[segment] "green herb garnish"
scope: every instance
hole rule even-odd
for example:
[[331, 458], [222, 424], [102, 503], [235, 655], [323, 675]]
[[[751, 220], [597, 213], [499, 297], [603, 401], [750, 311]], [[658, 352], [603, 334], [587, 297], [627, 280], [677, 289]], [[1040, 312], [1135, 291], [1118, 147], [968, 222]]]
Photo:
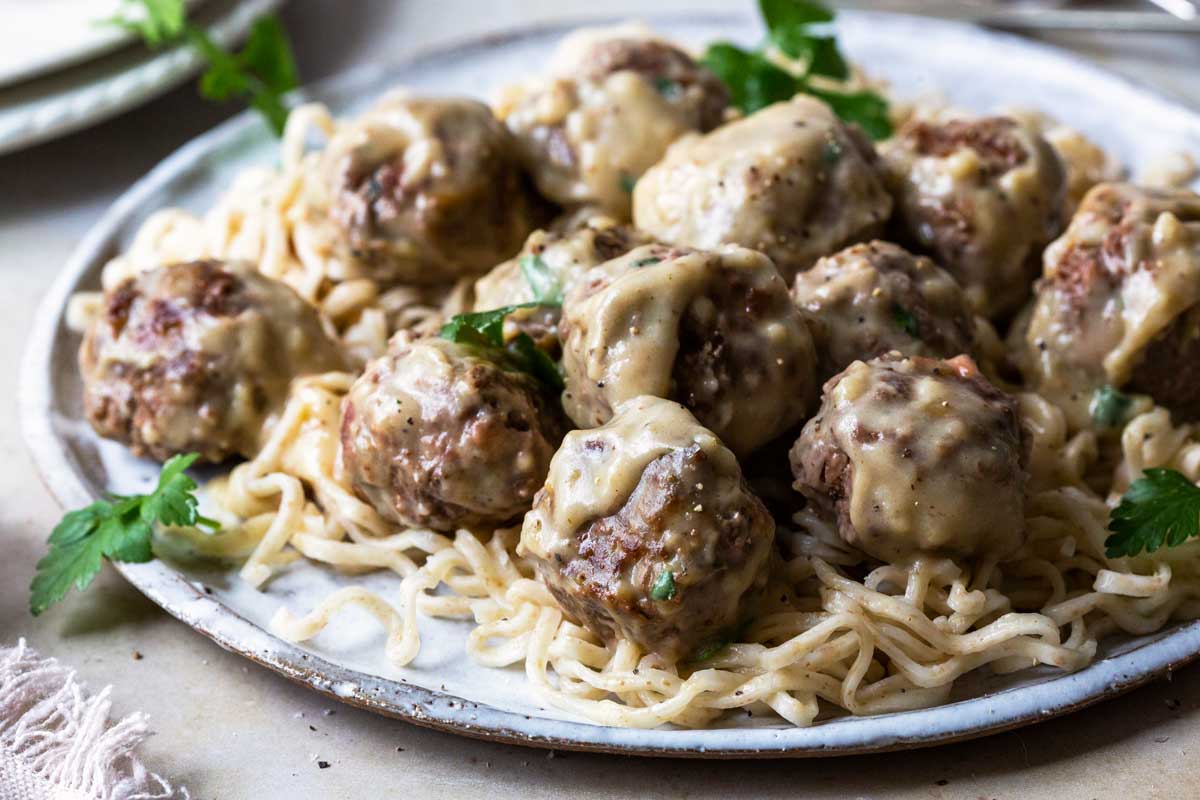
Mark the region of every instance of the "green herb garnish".
[[906, 308], [897, 303], [892, 303], [890, 310], [893, 322], [897, 327], [908, 335], [914, 338], [920, 338], [919, 324], [914, 314]]
[[658, 257], [648, 257], [646, 258], [639, 259], [633, 262], [632, 266], [636, 268], [640, 268], [661, 263], [662, 258]]
[[807, 66], [807, 73], [843, 80], [850, 77], [849, 68], [841, 54], [833, 37], [815, 33], [812, 28], [833, 22], [834, 13], [820, 4], [801, 0], [760, 0], [760, 10], [767, 28], [770, 41], [782, 52], [791, 58], [804, 62]]
[[1134, 400], [1128, 395], [1121, 392], [1109, 385], [1105, 385], [1095, 391], [1089, 408], [1092, 420], [1096, 427], [1103, 429], [1115, 429], [1120, 427], [1125, 421]]
[[518, 260], [519, 267], [524, 278], [531, 291], [536, 302], [547, 305], [561, 305], [563, 298], [563, 288], [561, 279], [551, 269], [539, 255], [524, 255]]
[[668, 99], [673, 99], [679, 96], [682, 92], [682, 86], [678, 81], [664, 77], [657, 77], [654, 82], [656, 90], [664, 97]]
[[834, 166], [840, 161], [844, 153], [842, 146], [836, 139], [830, 138], [824, 144], [822, 148], [821, 157], [822, 162], [827, 166]]
[[730, 639], [720, 638], [708, 642], [700, 646], [688, 660], [693, 663], [698, 663], [706, 661], [712, 658], [727, 648], [731, 643]]
[[634, 190], [637, 182], [637, 178], [625, 172], [621, 172], [618, 179], [619, 186], [624, 193], [632, 193]]
[[1143, 470], [1143, 477], [1136, 479], [1123, 496], [1120, 503], [1110, 514], [1109, 529], [1112, 533], [1105, 541], [1106, 555], [1110, 558], [1136, 555], [1144, 550], [1151, 553], [1163, 546], [1176, 547], [1200, 533], [1200, 489], [1181, 473], [1173, 469], [1154, 468]]
[[540, 349], [529, 335], [522, 332], [505, 343], [503, 324], [506, 317], [517, 310], [546, 305], [538, 302], [503, 307], [487, 311], [456, 315], [440, 329], [439, 336], [444, 339], [473, 347], [484, 357], [492, 361], [502, 368], [531, 375], [553, 391], [563, 391], [564, 382], [556, 364], [545, 352]]
[[141, 563], [152, 559], [152, 537], [154, 524], [178, 526], [200, 525], [215, 531], [221, 527], [218, 523], [199, 514], [195, 492], [197, 485], [184, 471], [198, 459], [198, 453], [173, 456], [163, 465], [156, 489], [148, 495], [114, 496], [66, 514], [49, 537], [50, 552], [38, 562], [31, 586], [30, 610], [36, 616], [63, 598], [73, 584], [79, 592], [86, 589], [100, 570], [102, 559]]
[[141, 5], [144, 16], [131, 17], [119, 15], [100, 20], [99, 24], [117, 26], [140, 37], [152, 48], [157, 48], [179, 37], [183, 32], [186, 13], [184, 0], [124, 0], [125, 5]]
[[668, 601], [672, 599], [676, 596], [677, 590], [674, 578], [673, 572], [669, 570], [664, 570], [659, 574], [655, 580], [650, 593], [652, 599], [660, 601]]
[[277, 134], [281, 134], [288, 115], [288, 109], [283, 97], [298, 85], [294, 59], [285, 30], [275, 15], [264, 16], [255, 22], [241, 51], [235, 54], [222, 49], [203, 28], [186, 22], [185, 0], [124, 0], [125, 4], [141, 6], [145, 14], [139, 16], [119, 15], [101, 22], [135, 32], [153, 49], [185, 40], [208, 65], [199, 82], [199, 92], [207, 99], [222, 102], [237, 98], [259, 111]]
[[[733, 104], [748, 114], [774, 103], [787, 100], [798, 93], [809, 94], [827, 103], [837, 115], [848, 122], [857, 123], [873, 138], [881, 139], [891, 135], [892, 128], [887, 113], [887, 102], [879, 95], [870, 91], [842, 91], [832, 88], [828, 84], [847, 80], [850, 76], [849, 68], [828, 28], [834, 13], [822, 5], [808, 0], [760, 0], [759, 8], [768, 32], [767, 44], [754, 50], [746, 50], [727, 42], [717, 42], [708, 47], [702, 62], [729, 87]], [[772, 61], [766, 51], [772, 46], [792, 61], [786, 68]]]

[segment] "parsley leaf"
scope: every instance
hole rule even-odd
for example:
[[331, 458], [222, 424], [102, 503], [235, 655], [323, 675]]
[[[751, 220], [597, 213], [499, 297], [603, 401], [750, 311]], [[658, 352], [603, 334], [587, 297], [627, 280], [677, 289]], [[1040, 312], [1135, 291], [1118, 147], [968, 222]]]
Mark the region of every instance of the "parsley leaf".
[[[787, 100], [798, 93], [809, 94], [827, 103], [837, 115], [848, 122], [857, 123], [874, 139], [886, 138], [893, 131], [887, 115], [887, 102], [879, 95], [870, 91], [839, 91], [826, 86], [831, 81], [846, 81], [851, 75], [849, 67], [827, 25], [833, 20], [833, 12], [818, 3], [807, 0], [760, 0], [759, 7], [768, 31], [768, 43], [796, 63], [786, 68], [772, 61], [762, 47], [755, 50], [746, 50], [727, 42], [718, 42], [708, 46], [702, 62], [725, 83], [729, 90], [733, 104], [748, 114], [774, 103]], [[824, 80], [819, 87], [810, 80], [814, 75]]]
[[201, 525], [213, 530], [220, 529], [218, 523], [199, 514], [195, 491], [198, 485], [184, 472], [199, 456], [193, 453], [174, 456], [164, 464], [156, 488], [149, 495], [115, 496], [65, 514], [48, 539], [50, 550], [38, 563], [31, 586], [30, 609], [32, 614], [38, 615], [63, 598], [72, 586], [81, 591], [87, 588], [99, 571], [103, 559], [141, 563], [153, 558], [152, 537], [154, 525]]
[[834, 18], [833, 12], [819, 3], [802, 0], [760, 0], [759, 5], [760, 13], [771, 36], [788, 35], [791, 31], [812, 25], [832, 22]]
[[1124, 422], [1132, 405], [1133, 399], [1129, 396], [1108, 385], [1103, 385], [1094, 394], [1089, 409], [1093, 423], [1100, 429], [1112, 429], [1119, 428]]
[[673, 571], [665, 570], [659, 573], [652, 586], [650, 595], [652, 599], [661, 601], [673, 599], [677, 593], [677, 588], [674, 579]]
[[886, 100], [873, 91], [842, 92], [820, 89], [806, 85], [805, 92], [827, 103], [840, 118], [846, 121], [858, 124], [872, 139], [879, 140], [889, 137], [893, 129], [888, 116], [888, 105]]
[[679, 97], [683, 91], [683, 87], [678, 81], [668, 78], [660, 76], [655, 79], [654, 84], [657, 91], [665, 98], [669, 100]]
[[546, 353], [539, 348], [528, 334], [522, 332], [506, 343], [504, 339], [503, 324], [506, 317], [517, 310], [542, 306], [547, 304], [532, 302], [484, 311], [456, 315], [440, 329], [439, 336], [444, 339], [474, 347], [481, 355], [504, 369], [527, 373], [537, 379], [549, 389], [558, 392], [564, 390], [564, 382], [556, 364]]
[[708, 46], [702, 61], [728, 87], [733, 104], [748, 114], [752, 113], [777, 102], [789, 99], [799, 91], [799, 84], [796, 78], [770, 61], [761, 53], [742, 49], [728, 42], [719, 42]]
[[277, 135], [282, 134], [289, 108], [282, 97], [298, 85], [295, 62], [286, 32], [276, 16], [268, 14], [254, 22], [242, 50], [234, 55], [218, 45], [203, 28], [187, 23], [184, 0], [124, 0], [128, 4], [139, 4], [145, 12], [137, 17], [118, 16], [103, 22], [137, 32], [151, 48], [184, 40], [205, 60], [206, 68], [199, 82], [199, 91], [207, 100], [222, 101], [240, 98], [262, 114]]
[[518, 262], [521, 273], [530, 289], [536, 302], [547, 305], [561, 305], [563, 298], [563, 288], [561, 279], [551, 269], [541, 257], [535, 254], [521, 256]]
[[1200, 489], [1181, 473], [1173, 469], [1154, 468], [1144, 470], [1142, 477], [1134, 481], [1122, 498], [1121, 503], [1110, 512], [1109, 530], [1113, 533], [1105, 540], [1106, 554], [1109, 558], [1138, 555], [1142, 550], [1152, 553], [1164, 545], [1175, 547], [1200, 534]]
[[908, 309], [897, 303], [893, 303], [890, 309], [892, 318], [897, 327], [909, 336], [919, 339], [919, 324], [914, 314]]
[[100, 24], [117, 26], [141, 37], [150, 48], [156, 49], [180, 36], [183, 31], [186, 11], [183, 0], [122, 0], [125, 6], [141, 6], [141, 10], [130, 16], [117, 15], [113, 17], [100, 20]]

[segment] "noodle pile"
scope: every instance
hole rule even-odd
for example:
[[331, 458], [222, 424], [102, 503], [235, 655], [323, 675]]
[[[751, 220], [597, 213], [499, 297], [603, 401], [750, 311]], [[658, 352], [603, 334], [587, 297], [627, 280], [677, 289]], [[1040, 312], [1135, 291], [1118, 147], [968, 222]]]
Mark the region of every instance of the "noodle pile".
[[[1108, 513], [1130, 481], [1148, 467], [1169, 467], [1200, 480], [1200, 442], [1191, 426], [1172, 426], [1167, 410], [1154, 407], [1131, 420], [1117, 441], [1102, 441], [1088, 431], [1069, 438], [1062, 412], [1038, 395], [1020, 394], [1021, 417], [1032, 438], [1026, 545], [1012, 560], [965, 565], [932, 556], [872, 568], [817, 516], [805, 510], [777, 534], [783, 553], [759, 616], [737, 641], [696, 663], [669, 663], [625, 640], [612, 648], [565, 616], [517, 548], [520, 528], [443, 533], [395, 527], [352, 493], [338, 461], [340, 404], [355, 376], [335, 373], [298, 379], [260, 454], [209, 485], [218, 507], [237, 524], [218, 536], [178, 531], [201, 555], [246, 558], [239, 575], [256, 588], [299, 558], [351, 573], [390, 569], [399, 578], [396, 590], [383, 595], [359, 586], [343, 587], [301, 615], [281, 607], [271, 627], [291, 642], [311, 639], [352, 605], [370, 612], [386, 632], [386, 656], [393, 665], [410, 664], [420, 649], [423, 616], [470, 620], [466, 649], [473, 661], [492, 668], [521, 665], [531, 686], [551, 705], [601, 724], [627, 727], [706, 726], [731, 709], [770, 710], [794, 726], [810, 725], [823, 713], [820, 700], [854, 714], [877, 714], [945, 703], [960, 676], [985, 666], [1001, 674], [1043, 665], [1075, 671], [1095, 658], [1098, 640], [1109, 633], [1147, 634], [1175, 619], [1200, 617], [1200, 542], [1127, 560], [1104, 557]], [[305, 151], [310, 131], [335, 139], [352, 123], [336, 123], [325, 108], [309, 105], [290, 115], [280, 170], [244, 172], [220, 203], [200, 219], [175, 209], [148, 218], [129, 251], [105, 268], [104, 286], [167, 262], [209, 257], [252, 260], [262, 272], [286, 283], [321, 310], [359, 361], [383, 352], [389, 335], [398, 330], [425, 330], [464, 305], [464, 288], [378, 290], [340, 247], [325, 213], [329, 201], [320, 179], [320, 152]], [[79, 314], [97, 299], [81, 296]]]

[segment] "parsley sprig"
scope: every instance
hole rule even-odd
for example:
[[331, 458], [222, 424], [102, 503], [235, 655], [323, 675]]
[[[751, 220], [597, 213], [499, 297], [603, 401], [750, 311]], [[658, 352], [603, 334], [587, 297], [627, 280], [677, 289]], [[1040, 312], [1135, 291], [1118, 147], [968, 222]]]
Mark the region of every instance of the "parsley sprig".
[[264, 16], [255, 22], [241, 51], [232, 54], [219, 46], [203, 28], [187, 22], [185, 0], [124, 0], [126, 7], [140, 6], [140, 11], [120, 15], [101, 21], [136, 33], [153, 49], [186, 41], [208, 64], [198, 84], [202, 97], [219, 102], [240, 99], [261, 113], [277, 135], [282, 133], [288, 114], [284, 96], [298, 85], [295, 63], [286, 32], [276, 15]]
[[1094, 392], [1089, 408], [1093, 423], [1100, 429], [1109, 430], [1120, 428], [1128, 416], [1133, 403], [1133, 398], [1109, 385], [1104, 385]]
[[32, 614], [38, 615], [63, 598], [73, 584], [78, 591], [86, 589], [100, 570], [102, 559], [141, 563], [152, 559], [152, 536], [155, 523], [176, 526], [200, 525], [216, 531], [220, 524], [199, 514], [195, 491], [198, 485], [184, 471], [198, 459], [197, 453], [173, 456], [163, 465], [156, 488], [148, 495], [114, 496], [66, 514], [49, 536], [50, 552], [38, 562], [31, 586], [30, 607]]
[[920, 327], [917, 319], [913, 312], [898, 303], [891, 303], [890, 310], [893, 323], [902, 331], [914, 339], [920, 339]]
[[540, 256], [535, 254], [530, 254], [521, 257], [518, 262], [520, 271], [536, 302], [551, 305], [561, 305], [563, 298], [564, 289], [562, 280]]
[[1111, 558], [1137, 555], [1143, 551], [1153, 553], [1162, 546], [1175, 547], [1200, 534], [1200, 489], [1184, 475], [1176, 470], [1164, 468], [1144, 469], [1143, 476], [1134, 481], [1123, 496], [1121, 502], [1110, 514], [1109, 529], [1112, 533], [1105, 541], [1106, 555]]
[[548, 305], [543, 302], [532, 302], [484, 311], [456, 315], [440, 329], [439, 336], [450, 341], [471, 346], [484, 357], [503, 368], [532, 375], [548, 388], [556, 392], [562, 391], [564, 387], [563, 379], [554, 361], [538, 347], [529, 335], [522, 331], [506, 343], [503, 330], [504, 319], [510, 314], [518, 310]]
[[[886, 100], [877, 93], [866, 90], [853, 91], [833, 87], [851, 77], [849, 67], [829, 29], [834, 16], [832, 11], [812, 0], [759, 0], [759, 8], [768, 32], [767, 41], [757, 49], [746, 50], [728, 42], [717, 42], [707, 48], [703, 61], [729, 88], [734, 105], [748, 114], [777, 102], [787, 100], [798, 93], [808, 94], [826, 102], [840, 118], [860, 125], [874, 139], [888, 138], [892, 132]], [[788, 68], [771, 59], [770, 50], [776, 50], [788, 59]]]

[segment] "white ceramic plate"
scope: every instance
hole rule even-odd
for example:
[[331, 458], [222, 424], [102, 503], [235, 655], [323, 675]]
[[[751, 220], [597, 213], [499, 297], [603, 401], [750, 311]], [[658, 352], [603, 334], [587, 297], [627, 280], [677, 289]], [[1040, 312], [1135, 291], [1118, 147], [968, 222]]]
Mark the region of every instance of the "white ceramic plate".
[[[958, 686], [952, 703], [936, 708], [864, 718], [837, 718], [801, 730], [772, 719], [734, 716], [713, 730], [623, 730], [590, 725], [538, 705], [519, 670], [486, 669], [463, 657], [464, 623], [425, 620], [421, 655], [411, 667], [397, 670], [382, 659], [384, 633], [364, 614], [350, 613], [307, 646], [293, 646], [267, 633], [267, 621], [281, 603], [301, 613], [345, 580], [312, 564], [295, 564], [260, 593], [243, 587], [233, 575], [153, 563], [119, 566], [127, 578], [171, 613], [224, 646], [332, 697], [390, 715], [472, 736], [536, 745], [648, 755], [737, 756], [818, 755], [911, 747], [983, 735], [1070, 711], [1156, 677], [1200, 654], [1200, 623], [1181, 624], [1151, 636], [1109, 640], [1097, 662], [1073, 675], [1047, 670], [1000, 678], [979, 676]], [[1015, 104], [1045, 109], [1087, 132], [1132, 165], [1181, 148], [1200, 154], [1200, 116], [1067, 55], [1011, 37], [924, 19], [847, 12], [839, 25], [851, 56], [891, 82], [900, 95], [920, 95], [939, 88], [956, 103], [982, 111]], [[275, 144], [256, 117], [244, 114], [189, 144], [136, 184], [86, 237], [43, 303], [22, 375], [21, 420], [48, 486], [68, 508], [86, 504], [103, 491], [146, 491], [158, 466], [130, 458], [121, 446], [98, 440], [81, 418], [80, 389], [75, 362], [78, 339], [63, 325], [64, 306], [72, 291], [96, 288], [102, 263], [126, 245], [145, 216], [168, 204], [203, 210], [241, 167], [275, 160]], [[418, 91], [486, 95], [500, 84], [541, 68], [565, 25], [496, 36], [430, 52], [397, 65], [373, 67], [311, 90], [310, 96], [330, 104], [339, 113], [355, 112], [392, 85], [405, 84]], [[723, 37], [755, 41], [760, 33], [747, 17], [683, 15], [652, 20], [660, 30], [693, 45]], [[393, 575], [359, 577], [377, 587], [395, 587]]]
[[[166, 92], [194, 74], [200, 66], [200, 61], [187, 46], [177, 46], [157, 52], [135, 44], [73, 67], [0, 88], [0, 154], [20, 149], [101, 121]], [[196, 21], [208, 28], [216, 41], [225, 47], [241, 39], [258, 17], [279, 7], [284, 0], [209, 0], [199, 10]], [[106, 4], [97, 4], [98, 10], [112, 12]], [[43, 0], [22, 0], [27, 3], [39, 3]]]
[[[132, 33], [115, 26], [97, 24], [98, 20], [110, 18], [123, 9], [123, 0], [0, 0], [0, 18], [5, 22], [0, 28], [0, 87], [8, 86], [33, 77], [70, 66], [100, 55], [132, 40]], [[193, 7], [204, 0], [188, 0], [187, 6]]]

